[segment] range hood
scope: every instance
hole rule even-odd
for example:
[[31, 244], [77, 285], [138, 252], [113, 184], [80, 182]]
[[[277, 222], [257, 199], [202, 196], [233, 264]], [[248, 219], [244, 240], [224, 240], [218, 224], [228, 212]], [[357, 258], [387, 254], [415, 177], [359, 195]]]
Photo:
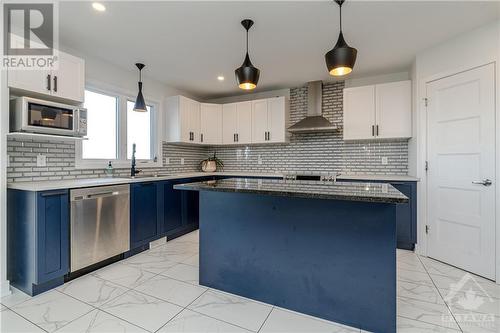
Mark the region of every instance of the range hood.
[[338, 130], [338, 127], [334, 125], [322, 115], [322, 81], [313, 81], [308, 83], [308, 91], [307, 116], [287, 129], [289, 132], [298, 134], [303, 133], [333, 132]]

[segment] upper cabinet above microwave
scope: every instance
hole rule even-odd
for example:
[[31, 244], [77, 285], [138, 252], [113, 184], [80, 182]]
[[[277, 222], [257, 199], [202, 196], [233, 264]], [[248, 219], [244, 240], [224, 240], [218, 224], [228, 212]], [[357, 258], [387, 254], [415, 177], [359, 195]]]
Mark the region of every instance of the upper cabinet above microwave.
[[411, 114], [411, 81], [404, 81], [358, 87], [344, 89], [343, 98], [343, 134], [344, 140], [354, 140], [408, 138], [412, 137]]
[[58, 51], [58, 64], [56, 68], [52, 70], [18, 70], [12, 69], [8, 71], [8, 87], [23, 91], [23, 94], [30, 93], [56, 97], [58, 99], [79, 102], [84, 102], [85, 78], [85, 69], [84, 60], [66, 53]]

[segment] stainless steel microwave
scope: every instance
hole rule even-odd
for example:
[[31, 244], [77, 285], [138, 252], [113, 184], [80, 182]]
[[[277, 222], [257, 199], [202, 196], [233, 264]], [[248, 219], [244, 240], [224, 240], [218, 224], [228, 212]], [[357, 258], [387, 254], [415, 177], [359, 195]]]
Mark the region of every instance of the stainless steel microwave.
[[26, 132], [81, 137], [87, 135], [87, 110], [80, 107], [69, 105], [27, 97], [19, 97], [10, 101], [10, 131], [19, 132]]

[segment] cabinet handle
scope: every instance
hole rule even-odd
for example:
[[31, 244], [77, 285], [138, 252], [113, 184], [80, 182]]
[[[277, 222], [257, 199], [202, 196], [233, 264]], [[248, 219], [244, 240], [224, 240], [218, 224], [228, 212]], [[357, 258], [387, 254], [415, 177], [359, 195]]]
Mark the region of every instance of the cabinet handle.
[[54, 92], [57, 92], [57, 80], [58, 80], [56, 75], [55, 77], [54, 75]]
[[200, 141], [203, 142], [203, 133], [201, 133], [200, 136]]
[[375, 125], [372, 125], [372, 136], [375, 136]]
[[267, 132], [265, 132], [265, 141], [267, 141]]
[[270, 141], [270, 132], [266, 132], [268, 133], [267, 136], [267, 140]]
[[49, 75], [51, 74], [47, 75], [47, 90], [49, 90], [50, 92], [51, 88], [51, 75]]
[[233, 134], [233, 142], [236, 142], [236, 134]]
[[379, 125], [376, 125], [376, 136], [379, 136]]

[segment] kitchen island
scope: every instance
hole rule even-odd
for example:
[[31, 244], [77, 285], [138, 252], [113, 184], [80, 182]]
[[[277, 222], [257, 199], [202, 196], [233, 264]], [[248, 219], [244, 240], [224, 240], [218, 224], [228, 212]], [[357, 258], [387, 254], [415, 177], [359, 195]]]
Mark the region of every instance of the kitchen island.
[[408, 198], [389, 184], [366, 183], [293, 181], [270, 179], [227, 179], [176, 185], [174, 189], [200, 191], [200, 284], [210, 287], [348, 325], [375, 332], [396, 332], [396, 204], [408, 202]]

